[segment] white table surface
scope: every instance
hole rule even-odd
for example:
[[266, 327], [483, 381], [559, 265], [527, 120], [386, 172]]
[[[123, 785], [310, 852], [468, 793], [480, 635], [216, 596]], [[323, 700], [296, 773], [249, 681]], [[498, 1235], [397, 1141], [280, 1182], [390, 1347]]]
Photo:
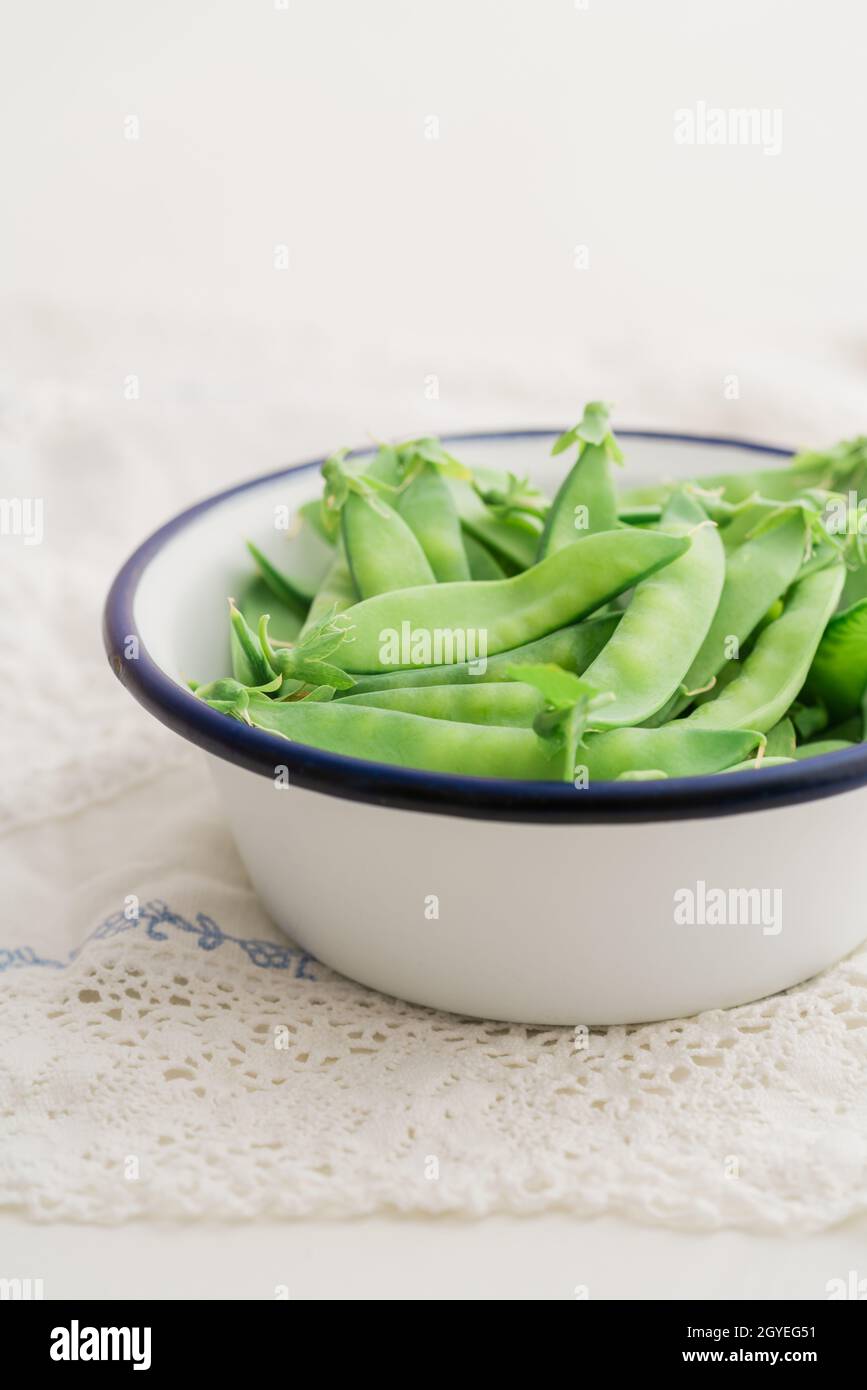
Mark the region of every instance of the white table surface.
[[761, 1237], [733, 1232], [679, 1233], [608, 1218], [585, 1222], [561, 1214], [524, 1218], [496, 1217], [477, 1222], [449, 1219], [371, 1219], [222, 1225], [210, 1222], [182, 1224], [149, 1222], [111, 1228], [62, 1224], [37, 1225], [9, 1216], [0, 1219], [0, 1275], [42, 1278], [45, 1298], [204, 1299], [273, 1299], [277, 1285], [285, 1285], [292, 1300], [574, 1300], [576, 1287], [585, 1285], [590, 1299], [825, 1299], [828, 1279], [867, 1274], [867, 1218], [807, 1238]]

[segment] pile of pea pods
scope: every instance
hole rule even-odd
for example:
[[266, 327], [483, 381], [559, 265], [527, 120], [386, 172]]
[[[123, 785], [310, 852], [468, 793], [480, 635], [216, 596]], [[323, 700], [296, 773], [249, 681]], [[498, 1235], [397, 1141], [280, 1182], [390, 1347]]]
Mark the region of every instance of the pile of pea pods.
[[624, 462], [605, 403], [593, 402], [551, 450], [572, 464], [553, 500], [514, 474], [467, 467], [434, 438], [387, 444], [363, 460], [339, 451], [323, 464], [324, 496], [300, 508], [295, 525], [315, 538], [316, 563], [299, 564], [291, 542], [279, 558], [247, 542], [252, 564], [248, 586], [228, 608], [232, 674], [191, 689], [227, 717], [332, 753], [430, 772], [505, 779], [588, 782], [750, 772], [851, 747], [863, 739], [867, 682], [867, 570], [861, 498], [867, 490], [867, 437], [843, 442], [823, 452], [800, 453], [780, 467], [623, 490]]

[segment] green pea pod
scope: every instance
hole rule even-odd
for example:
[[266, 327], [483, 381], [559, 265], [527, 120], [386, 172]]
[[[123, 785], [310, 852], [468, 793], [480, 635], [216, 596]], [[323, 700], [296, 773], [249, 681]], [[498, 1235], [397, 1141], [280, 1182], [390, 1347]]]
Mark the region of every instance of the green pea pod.
[[[666, 525], [673, 534], [684, 534], [692, 521], [690, 548], [679, 559], [639, 584], [613, 638], [584, 674], [586, 681], [600, 690], [614, 692], [615, 700], [600, 713], [597, 727], [606, 729], [641, 723], [663, 708], [677, 689], [691, 665], [713, 621], [723, 584], [725, 569], [724, 551], [715, 524], [695, 519], [704, 515], [698, 505], [679, 493], [665, 511]], [[737, 720], [726, 727], [738, 727]]]
[[631, 505], [622, 503], [622, 498], [618, 505], [617, 519], [619, 524], [638, 526], [657, 524], [661, 518], [663, 507], [659, 504], [639, 504]]
[[274, 650], [268, 636], [269, 614], [260, 616], [258, 631], [259, 645], [271, 669], [283, 679], [287, 686], [280, 688], [280, 695], [294, 694], [298, 683], [315, 687], [328, 687], [333, 690], [352, 688], [355, 684], [354, 678], [328, 659], [341, 648], [346, 639], [346, 631], [336, 614], [328, 614], [295, 645]]
[[856, 747], [857, 743], [841, 739], [825, 739], [802, 745], [795, 750], [792, 756], [796, 760], [803, 760], [833, 752], [841, 751]]
[[396, 509], [418, 540], [437, 581], [444, 582], [467, 580], [471, 575], [456, 507], [447, 483], [434, 466], [426, 463], [395, 499]]
[[292, 578], [277, 568], [252, 541], [247, 540], [246, 545], [264, 582], [272, 593], [286, 606], [297, 611], [301, 617], [305, 616], [316, 591], [305, 592], [303, 581]]
[[785, 715], [803, 685], [826, 625], [836, 606], [844, 579], [844, 566], [840, 562], [798, 581], [791, 590], [782, 615], [764, 628], [738, 674], [715, 699], [708, 700], [681, 722], [692, 727], [750, 727], [765, 733]]
[[525, 664], [552, 663], [579, 676], [602, 649], [614, 631], [620, 618], [620, 614], [612, 614], [562, 628], [539, 639], [483, 660], [396, 670], [377, 675], [363, 675], [357, 678], [354, 695], [374, 691], [448, 684], [470, 684], [505, 680], [509, 669]]
[[613, 529], [619, 525], [617, 499], [610, 471], [609, 453], [604, 446], [588, 446], [580, 454], [578, 460], [553, 500], [539, 544], [537, 558], [541, 559], [554, 551], [594, 533]]
[[505, 472], [478, 465], [469, 472], [474, 489], [495, 516], [514, 517], [522, 514], [537, 521], [544, 521], [550, 504], [545, 494], [525, 477], [521, 478], [509, 471]]
[[[796, 458], [790, 466], [636, 491], [616, 500], [608, 462], [619, 457], [603, 402], [592, 402], [577, 425], [556, 440], [554, 454], [577, 446], [578, 458], [552, 504], [517, 474], [467, 469], [434, 439], [411, 440], [352, 458], [342, 449], [324, 464], [325, 496], [319, 516], [336, 547], [325, 546], [306, 526], [287, 568], [250, 544], [257, 570], [229, 611], [233, 678], [191, 687], [196, 697], [227, 716], [310, 747], [401, 767], [462, 775], [573, 782], [577, 793], [591, 781], [640, 781], [767, 769], [848, 749], [863, 737], [867, 693], [867, 547], [860, 533], [859, 493], [867, 486], [867, 437]], [[269, 637], [269, 610], [280, 636]], [[671, 719], [690, 703], [689, 717]]]
[[306, 688], [296, 696], [289, 695], [285, 698], [291, 699], [294, 698], [317, 702], [328, 702], [332, 700], [336, 693], [336, 687], [326, 684], [324, 685], [316, 685]]
[[825, 739], [850, 743], [856, 743], [864, 741], [865, 730], [863, 714], [859, 709], [859, 713], [833, 726], [828, 726], [822, 731]]
[[770, 756], [753, 758], [737, 763], [729, 767], [720, 770], [724, 774], [752, 771], [757, 771], [785, 765], [794, 762], [795, 758], [784, 756]]
[[[381, 444], [373, 458], [363, 458], [346, 460], [346, 466], [363, 476], [385, 485], [386, 489], [395, 489], [400, 486], [404, 476], [404, 460], [399, 446], [390, 444]], [[417, 441], [420, 445], [423, 441]]]
[[496, 515], [482, 500], [470, 482], [449, 477], [448, 485], [452, 493], [463, 529], [489, 549], [501, 563], [514, 572], [528, 568], [535, 563], [541, 524], [533, 518], [525, 515], [505, 517]]
[[220, 712], [239, 719], [245, 719], [245, 713], [249, 705], [250, 697], [250, 690], [237, 680], [229, 678], [222, 678], [210, 683], [197, 686], [195, 693], [198, 698]]
[[462, 540], [470, 571], [470, 578], [478, 581], [506, 578], [506, 572], [489, 549], [467, 531], [462, 531]]
[[610, 430], [608, 406], [601, 402], [591, 402], [586, 408], [581, 423], [555, 441], [552, 451], [555, 455], [574, 444], [578, 444], [578, 455], [575, 463], [559, 489], [548, 511], [537, 554], [539, 559], [590, 534], [615, 529], [619, 524], [617, 499], [611, 471], [611, 460], [621, 462], [622, 456]]
[[351, 628], [351, 640], [341, 658], [345, 669], [357, 674], [439, 664], [431, 652], [459, 633], [468, 646], [470, 638], [487, 657], [515, 648], [588, 615], [637, 582], [683, 555], [691, 547], [688, 537], [625, 529], [598, 534], [549, 556], [530, 569], [507, 580], [443, 584], [383, 594], [362, 601], [344, 615]]
[[542, 695], [531, 686], [512, 681], [464, 684], [427, 685], [351, 694], [341, 702], [385, 709], [394, 709], [431, 718], [470, 723], [532, 727], [535, 716], [545, 707]]
[[740, 650], [773, 603], [788, 590], [798, 573], [804, 549], [805, 529], [802, 513], [795, 511], [770, 530], [726, 553], [724, 581], [716, 611], [702, 643], [682, 681], [683, 689], [663, 713], [665, 718], [671, 718], [686, 706], [695, 694], [705, 691], [714, 681], [728, 660], [739, 658]]
[[399, 483], [407, 473], [420, 464], [425, 464], [435, 469], [441, 476], [468, 479], [472, 478], [472, 471], [446, 450], [440, 441], [434, 437], [423, 437], [404, 441], [398, 445], [384, 446], [377, 458], [381, 456], [385, 450], [393, 455], [396, 463]]
[[773, 512], [778, 512], [781, 504], [775, 500], [753, 497], [732, 508], [732, 513], [721, 532], [724, 545], [727, 551], [734, 552], [741, 546], [752, 538], [755, 531]]
[[355, 461], [347, 459], [343, 450], [330, 457], [321, 468], [325, 483], [323, 510], [332, 526], [339, 516], [340, 533], [347, 562], [358, 593], [364, 598], [402, 588], [435, 583], [434, 575], [419, 541], [391, 503], [399, 491], [387, 478], [402, 473], [400, 450], [384, 445], [362, 473]]
[[797, 743], [795, 727], [791, 719], [786, 718], [780, 721], [768, 732], [766, 745], [764, 750], [765, 756], [792, 758], [797, 757], [796, 748]]
[[[372, 457], [367, 454], [352, 456], [346, 448], [339, 449], [324, 461], [321, 472], [326, 486], [319, 505], [319, 530], [321, 535], [333, 542], [339, 527], [340, 515], [345, 499], [353, 492], [366, 497], [394, 493], [403, 481], [404, 473], [403, 461], [399, 449], [393, 445], [383, 443]], [[301, 515], [309, 518], [308, 508], [313, 504], [306, 504], [299, 510]]]
[[389, 709], [378, 709], [350, 703], [347, 698], [330, 704], [309, 701], [277, 702], [251, 694], [245, 716], [251, 724], [301, 744], [356, 758], [433, 772], [483, 777], [506, 777], [522, 780], [562, 780], [563, 760], [530, 729], [452, 722]]
[[797, 576], [804, 552], [805, 528], [802, 512], [796, 510], [783, 518], [771, 529], [742, 544], [726, 556], [726, 573], [719, 604], [710, 628], [684, 680], [687, 690], [704, 687], [719, 672], [726, 660], [734, 657], [774, 602], [784, 595]]
[[777, 620], [783, 613], [785, 606], [785, 595], [782, 595], [772, 603], [769, 608], [760, 621], [755, 630], [755, 635], [758, 636], [763, 629], [772, 622]]
[[809, 698], [821, 701], [827, 709], [831, 722], [841, 722], [859, 710], [867, 685], [867, 598], [832, 616], [823, 635], [807, 677], [806, 692]]
[[[855, 563], [848, 571], [840, 602], [841, 611], [850, 608], [863, 599], [867, 599], [867, 564], [863, 560], [859, 563]], [[851, 564], [852, 558], [851, 554], [848, 558]]]
[[[790, 502], [804, 492], [814, 488], [843, 491], [851, 487], [857, 491], [867, 478], [867, 437], [860, 437], [849, 441], [844, 441], [825, 451], [802, 452], [781, 466], [749, 472], [725, 473], [707, 476], [694, 480], [696, 485], [707, 491], [717, 491], [727, 501], [734, 504], [746, 501], [756, 494], [778, 502]], [[628, 490], [621, 496], [621, 505], [627, 506], [665, 503], [677, 484], [662, 484]]]
[[799, 570], [798, 578], [802, 578], [820, 569], [836, 563], [841, 557], [843, 550], [839, 543], [819, 539], [814, 541]]
[[337, 546], [333, 560], [311, 605], [306, 619], [301, 629], [300, 636], [304, 636], [329, 613], [342, 613], [358, 602], [359, 594], [347, 563], [342, 543]]
[[828, 712], [824, 704], [820, 702], [809, 704], [798, 700], [793, 705], [790, 711], [790, 716], [798, 738], [803, 742], [816, 738], [818, 734], [826, 732], [829, 726]]
[[[635, 769], [652, 769], [661, 771], [666, 777], [682, 777], [715, 773], [748, 756], [763, 740], [759, 732], [741, 729], [700, 730], [689, 728], [683, 720], [658, 729], [622, 728], [602, 733], [588, 734], [583, 748], [578, 748], [577, 763], [585, 767], [590, 782], [614, 780]], [[696, 737], [708, 734], [712, 737]]]
[[342, 507], [342, 536], [349, 567], [359, 593], [363, 599], [397, 590], [435, 583], [435, 575], [418, 540], [404, 519], [392, 508], [373, 498], [351, 492]]
[[320, 539], [329, 544], [333, 544], [334, 537], [331, 531], [326, 525], [323, 518], [321, 500], [316, 498], [301, 505], [297, 510], [296, 516], [300, 518], [303, 524], [309, 526]]
[[252, 688], [257, 688], [272, 682], [277, 672], [270, 664], [257, 635], [250, 627], [232, 599], [229, 600], [231, 650], [233, 674], [236, 680], [243, 685]]

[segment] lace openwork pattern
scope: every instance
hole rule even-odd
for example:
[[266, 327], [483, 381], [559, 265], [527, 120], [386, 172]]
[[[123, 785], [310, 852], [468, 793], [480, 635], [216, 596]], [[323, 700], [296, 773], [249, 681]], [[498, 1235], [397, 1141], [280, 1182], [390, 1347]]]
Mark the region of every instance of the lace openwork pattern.
[[767, 1231], [819, 1229], [867, 1207], [867, 950], [834, 968], [818, 981], [761, 1003], [674, 1023], [589, 1032], [486, 1023], [444, 1015], [386, 998], [338, 977], [281, 939], [245, 941], [202, 914], [188, 918], [155, 901], [128, 922], [120, 910], [66, 959], [25, 951], [0, 955], [3, 997], [0, 1101], [6, 1137], [0, 1162], [0, 1204], [23, 1207], [33, 1216], [111, 1222], [137, 1216], [358, 1214], [387, 1210], [474, 1215], [564, 1209], [581, 1216], [616, 1211], [647, 1221], [700, 1229], [731, 1225]]

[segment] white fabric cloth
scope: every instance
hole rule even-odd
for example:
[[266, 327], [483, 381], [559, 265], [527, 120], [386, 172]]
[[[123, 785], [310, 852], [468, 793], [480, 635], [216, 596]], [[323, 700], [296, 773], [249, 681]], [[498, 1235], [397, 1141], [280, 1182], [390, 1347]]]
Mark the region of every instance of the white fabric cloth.
[[[375, 431], [563, 422], [576, 414], [575, 380], [600, 383], [590, 363], [536, 362], [526, 373], [468, 364], [465, 384], [445, 406], [423, 402], [424, 363], [400, 363], [414, 390], [400, 396], [387, 350], [350, 364], [314, 337], [293, 357], [257, 343], [255, 329], [136, 325], [141, 399], [126, 401], [109, 325], [28, 310], [7, 314], [8, 350], [18, 369], [3, 412], [7, 457], [0, 494], [44, 497], [46, 538], [39, 547], [0, 537], [0, 641], [3, 654], [0, 975], [0, 1204], [41, 1217], [115, 1222], [132, 1216], [351, 1214], [376, 1211], [624, 1213], [642, 1220], [694, 1228], [817, 1229], [867, 1208], [867, 950], [784, 997], [676, 1023], [593, 1031], [582, 1051], [569, 1031], [466, 1021], [382, 997], [337, 976], [291, 947], [267, 921], [245, 878], [199, 756], [137, 707], [110, 674], [99, 644], [99, 612], [110, 577], [130, 547], [179, 507], [222, 485]], [[750, 405], [700, 397], [699, 385], [718, 365], [694, 358], [676, 393], [665, 385], [670, 365], [642, 363], [640, 345], [613, 364], [625, 422], [819, 442], [851, 430], [862, 405], [857, 362], [823, 385], [821, 416], [803, 391], [781, 406], [778, 387], [753, 377]]]

